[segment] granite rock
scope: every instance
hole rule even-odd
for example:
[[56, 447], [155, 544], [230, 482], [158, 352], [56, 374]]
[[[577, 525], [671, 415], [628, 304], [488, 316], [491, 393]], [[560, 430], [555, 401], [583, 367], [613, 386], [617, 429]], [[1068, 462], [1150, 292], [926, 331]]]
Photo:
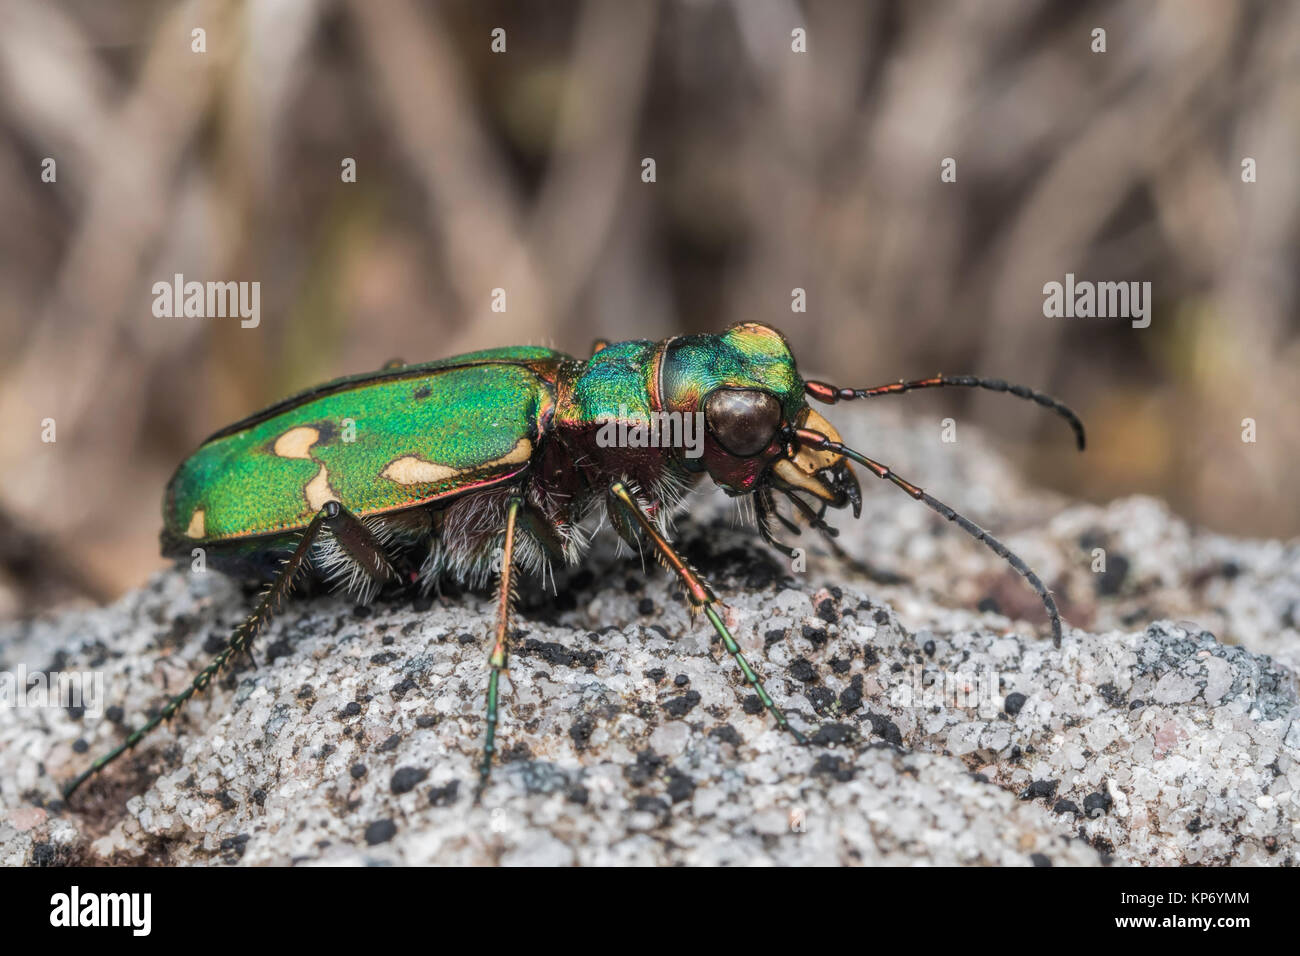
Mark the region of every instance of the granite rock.
[[249, 591], [215, 573], [164, 572], [107, 608], [66, 611], [0, 627], [0, 668], [102, 674], [104, 714], [58, 708], [0, 707], [0, 861], [8, 865], [74, 863], [928, 864], [1295, 864], [1300, 861], [1300, 718], [1296, 682], [1300, 545], [1195, 532], [1150, 498], [1076, 505], [1025, 487], [970, 427], [955, 449], [886, 412], [847, 439], [890, 447], [897, 469], [992, 528], [1044, 576], [1071, 625], [1059, 650], [1045, 636], [1037, 600], [998, 559], [892, 489], [869, 487], [862, 522], [840, 521], [846, 561], [813, 544], [803, 569], [764, 549], [720, 496], [704, 494], [677, 530], [690, 559], [711, 575], [739, 641], [778, 702], [812, 740], [803, 747], [774, 728], [701, 618], [692, 621], [670, 578], [604, 543], [553, 592], [526, 587], [518, 616], [500, 729], [503, 756], [480, 806], [473, 803], [493, 602], [488, 594], [389, 595], [363, 610], [329, 594], [291, 600], [255, 649], [172, 721], [64, 805], [57, 788], [187, 683], [249, 606]]

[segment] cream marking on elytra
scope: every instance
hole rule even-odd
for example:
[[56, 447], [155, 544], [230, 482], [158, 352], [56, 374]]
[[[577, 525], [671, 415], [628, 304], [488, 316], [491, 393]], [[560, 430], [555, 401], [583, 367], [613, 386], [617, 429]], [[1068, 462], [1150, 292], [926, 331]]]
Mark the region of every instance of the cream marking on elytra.
[[[419, 485], [440, 482], [459, 474], [461, 470], [413, 456], [404, 456], [389, 463], [381, 473], [382, 476], [402, 485]], [[532, 442], [527, 439], [520, 439], [508, 453], [494, 460], [484, 463], [483, 467], [489, 469], [500, 466], [525, 462], [532, 456]]]
[[415, 485], [433, 483], [448, 479], [456, 474], [456, 469], [412, 456], [406, 456], [390, 462], [380, 475], [401, 485]]
[[273, 447], [274, 454], [282, 458], [311, 459], [311, 447], [320, 440], [320, 434], [317, 429], [307, 426], [299, 426], [289, 430], [277, 438]]
[[195, 510], [192, 515], [186, 531], [186, 535], [191, 538], [199, 539], [204, 537], [206, 532], [205, 515], [204, 510], [200, 508]]
[[304, 492], [308, 505], [312, 512], [319, 511], [328, 501], [337, 500], [337, 496], [330, 486], [326, 467], [322, 464], [317, 474], [304, 488]]

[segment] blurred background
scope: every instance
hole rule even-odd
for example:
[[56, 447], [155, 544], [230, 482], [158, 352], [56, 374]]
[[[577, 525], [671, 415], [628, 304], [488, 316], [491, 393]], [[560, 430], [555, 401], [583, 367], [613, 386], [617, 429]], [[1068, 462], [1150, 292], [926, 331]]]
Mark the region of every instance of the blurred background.
[[[907, 397], [926, 428], [948, 414], [980, 425], [1039, 483], [1088, 500], [1152, 492], [1199, 525], [1240, 534], [1288, 537], [1300, 530], [1297, 286], [1300, 216], [1300, 3], [894, 2], [415, 2], [411, 0], [255, 0], [220, 2], [0, 0], [0, 616], [29, 614], [68, 598], [105, 599], [140, 583], [156, 567], [161, 493], [173, 467], [211, 431], [287, 393], [338, 375], [510, 343], [548, 344], [585, 357], [596, 336], [656, 338], [756, 319], [786, 329], [805, 373], [861, 386], [941, 371], [1003, 377], [1061, 395], [1087, 420], [1093, 447], [1075, 457], [1056, 418], [995, 396], [955, 394]], [[1078, 279], [1152, 282], [1155, 302], [1149, 329], [1120, 320], [1044, 318], [1043, 283]], [[173, 277], [261, 282], [261, 325], [245, 330], [236, 319], [154, 317], [152, 285]], [[507, 312], [491, 312], [491, 289], [507, 289]], [[807, 313], [791, 313], [793, 288], [806, 289]], [[1257, 421], [1257, 443], [1242, 444], [1243, 418]], [[956, 159], [956, 182], [940, 182], [940, 163]], [[1242, 183], [1243, 158], [1255, 159], [1258, 182]], [[805, 29], [807, 53], [792, 52], [793, 29]], [[356, 160], [356, 183], [341, 181], [343, 159]], [[1094, 28], [1106, 30], [1106, 53], [1092, 53]], [[641, 181], [644, 157], [655, 159], [656, 182]], [[57, 441], [42, 442], [43, 420], [55, 419]], [[194, 28], [204, 29], [206, 53], [192, 52]], [[56, 160], [56, 181], [41, 181], [45, 158]], [[505, 30], [505, 53], [490, 49], [495, 28]]]

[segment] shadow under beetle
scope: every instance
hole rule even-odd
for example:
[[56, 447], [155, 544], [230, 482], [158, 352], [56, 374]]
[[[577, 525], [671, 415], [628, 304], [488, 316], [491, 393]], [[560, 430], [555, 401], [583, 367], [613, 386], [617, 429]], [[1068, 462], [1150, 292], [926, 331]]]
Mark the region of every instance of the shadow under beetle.
[[[726, 625], [715, 593], [670, 542], [667, 520], [684, 495], [706, 474], [730, 495], [751, 497], [761, 538], [789, 556], [794, 551], [775, 537], [780, 528], [798, 534], [797, 524], [778, 510], [778, 496], [822, 534], [835, 533], [824, 521], [827, 508], [861, 510], [860, 488], [850, 461], [899, 487], [990, 547], [1026, 579], [1046, 606], [1055, 643], [1061, 640], [1060, 615], [1044, 584], [1027, 565], [983, 529], [871, 458], [842, 444], [839, 434], [805, 399], [827, 404], [941, 386], [979, 387], [1031, 400], [1066, 418], [1082, 451], [1085, 431], [1076, 414], [1051, 396], [997, 380], [940, 376], [855, 390], [802, 379], [783, 333], [761, 324], [743, 322], [718, 335], [679, 336], [662, 341], [598, 342], [588, 362], [542, 347], [505, 347], [417, 365], [391, 363], [379, 372], [343, 378], [298, 394], [215, 433], [181, 464], [165, 491], [163, 555], [184, 560], [199, 546], [216, 569], [269, 582], [251, 614], [237, 626], [224, 649], [160, 712], [65, 787], [65, 797], [171, 717], [239, 654], [247, 652], [299, 575], [312, 574], [369, 601], [387, 583], [418, 583], [428, 589], [445, 576], [476, 587], [496, 578], [498, 610], [489, 660], [485, 737], [478, 792], [486, 785], [495, 749], [500, 677], [505, 669], [516, 573], [546, 574], [553, 563], [576, 564], [585, 550], [584, 517], [600, 509], [616, 533], [633, 548], [648, 546], [683, 585], [693, 613], [701, 610], [778, 726], [805, 741], [766, 691]], [[681, 439], [702, 413], [703, 436], [688, 449]]]

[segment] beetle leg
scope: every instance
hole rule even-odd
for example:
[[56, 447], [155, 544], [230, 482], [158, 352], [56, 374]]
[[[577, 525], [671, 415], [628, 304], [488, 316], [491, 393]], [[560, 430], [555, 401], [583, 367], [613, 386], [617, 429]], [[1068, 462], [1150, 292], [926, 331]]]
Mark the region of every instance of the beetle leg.
[[[774, 517], [779, 520], [784, 521], [783, 517], [776, 513], [768, 489], [762, 489], [754, 498], [758, 531], [763, 541], [789, 558], [793, 558], [797, 553], [797, 549], [785, 544], [776, 538], [770, 525], [770, 519]], [[799, 532], [796, 526], [795, 533]]]
[[1054, 645], [1059, 648], [1062, 640], [1062, 628], [1059, 611], [1049, 591], [1037, 574], [1019, 557], [983, 528], [895, 473], [887, 466], [820, 433], [807, 429], [796, 429], [793, 434], [796, 441], [801, 445], [844, 455], [870, 471], [879, 478], [889, 481], [916, 500], [920, 501], [982, 543], [1006, 562], [1023, 577], [1040, 598], [1048, 615], [1053, 636]]
[[718, 600], [706, 582], [676, 551], [641, 508], [624, 483], [620, 481], [610, 485], [609, 499], [627, 518], [636, 523], [640, 530], [652, 543], [663, 563], [681, 579], [693, 609], [702, 609], [721, 639], [726, 650], [733, 656], [745, 679], [782, 729], [790, 732], [799, 743], [807, 743], [804, 735], [794, 728], [763, 686], [759, 677], [750, 665], [717, 610]]
[[266, 590], [250, 615], [236, 628], [224, 649], [197, 675], [186, 689], [168, 701], [158, 714], [128, 736], [123, 744], [94, 761], [88, 769], [64, 787], [63, 793], [65, 800], [88, 779], [138, 744], [143, 737], [176, 714], [192, 696], [207, 688], [212, 679], [238, 654], [249, 651], [253, 641], [269, 620], [278, 605], [292, 589], [295, 577], [302, 568], [311, 548], [328, 522], [345, 511], [336, 501], [326, 503], [309, 524], [297, 546]]
[[516, 522], [523, 503], [520, 496], [512, 496], [506, 504], [506, 518], [501, 557], [501, 571], [498, 592], [498, 610], [494, 644], [489, 659], [490, 672], [486, 704], [487, 708], [485, 742], [475, 802], [479, 801], [488, 782], [495, 746], [495, 732], [498, 719], [499, 681], [501, 673], [507, 669], [508, 657], [506, 645], [515, 596], [513, 566]]
[[316, 563], [324, 576], [336, 582], [341, 582], [347, 590], [353, 592], [362, 603], [368, 603], [386, 581], [397, 579], [400, 575], [385, 551], [382, 543], [365, 523], [340, 505], [332, 515], [326, 514], [325, 523], [331, 535], [323, 554], [316, 554]]

